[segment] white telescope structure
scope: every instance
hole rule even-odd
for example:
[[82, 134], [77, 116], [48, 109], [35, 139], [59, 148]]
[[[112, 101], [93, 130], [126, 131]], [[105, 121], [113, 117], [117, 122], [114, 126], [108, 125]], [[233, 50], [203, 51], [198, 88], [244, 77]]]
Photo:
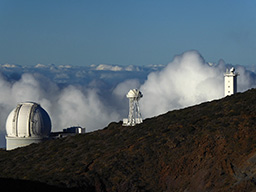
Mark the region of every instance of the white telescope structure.
[[229, 96], [234, 94], [237, 93], [237, 77], [239, 74], [235, 72], [235, 68], [233, 67], [229, 70], [227, 69], [225, 74], [224, 75], [224, 88], [225, 96]]
[[38, 143], [43, 141], [49, 139], [50, 134], [51, 130], [51, 122], [50, 118], [48, 114], [39, 104], [31, 102], [19, 103], [16, 108], [12, 110], [7, 119], [6, 124], [6, 149], [11, 150], [19, 147], [23, 147], [29, 145], [33, 143]]
[[129, 113], [128, 118], [123, 119], [123, 126], [133, 126], [137, 124], [143, 123], [141, 115], [139, 108], [139, 99], [143, 97], [143, 95], [139, 90], [135, 89], [131, 89], [127, 94], [126, 96], [129, 100]]

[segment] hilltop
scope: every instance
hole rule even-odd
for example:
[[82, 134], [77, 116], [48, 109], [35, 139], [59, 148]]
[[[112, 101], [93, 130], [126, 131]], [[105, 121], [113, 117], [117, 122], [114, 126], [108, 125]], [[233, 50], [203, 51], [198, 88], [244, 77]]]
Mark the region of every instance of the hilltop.
[[131, 127], [122, 127], [122, 122], [110, 124], [102, 130], [80, 135], [45, 142], [9, 151], [0, 150], [0, 178], [13, 178], [2, 184], [2, 186], [12, 183], [21, 183], [33, 186], [39, 183], [51, 189], [58, 188], [76, 191], [118, 191], [122, 192], [139, 191], [248, 191], [256, 190], [256, 90], [252, 89], [246, 92], [179, 110], [175, 110], [159, 116], [147, 119], [141, 124]]

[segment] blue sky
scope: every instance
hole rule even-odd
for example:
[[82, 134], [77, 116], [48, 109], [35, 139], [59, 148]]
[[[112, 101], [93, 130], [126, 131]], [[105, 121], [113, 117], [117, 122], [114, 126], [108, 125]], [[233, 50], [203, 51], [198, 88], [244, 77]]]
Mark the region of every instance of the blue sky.
[[132, 0], [128, 1], [116, 0], [105, 1], [101, 0], [75, 0], [71, 1], [61, 0], [0, 0], [0, 64], [7, 63], [25, 65], [47, 64], [68, 65], [112, 64], [127, 65], [168, 64], [174, 56], [188, 50], [194, 49], [199, 51], [207, 62], [216, 62], [220, 59], [224, 59], [227, 63], [245, 65], [256, 65], [256, 59], [256, 0], [217, 0], [213, 1], [207, 0], [154, 0]]

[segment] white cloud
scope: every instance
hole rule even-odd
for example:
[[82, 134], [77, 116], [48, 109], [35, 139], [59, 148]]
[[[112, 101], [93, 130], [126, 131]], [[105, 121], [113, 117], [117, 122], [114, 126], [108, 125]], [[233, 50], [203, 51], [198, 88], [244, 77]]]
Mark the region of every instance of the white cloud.
[[38, 63], [40, 64], [35, 65], [35, 68], [47, 68], [49, 67], [43, 64]]
[[206, 101], [219, 98], [223, 96], [223, 67], [217, 66], [213, 67], [206, 63], [202, 57], [198, 52], [194, 51], [190, 51], [175, 57], [173, 61], [166, 66], [162, 71], [158, 72], [153, 72], [148, 75], [148, 79], [140, 88], [144, 95], [144, 97], [141, 101], [141, 111], [145, 117], [149, 117], [163, 113], [173, 109], [184, 107]]
[[90, 131], [101, 128], [105, 126], [110, 122], [114, 120], [118, 120], [118, 115], [113, 111], [109, 111], [103, 104], [100, 99], [96, 90], [92, 89], [86, 90], [86, 94], [74, 86], [69, 86], [63, 90], [59, 95], [58, 103], [57, 104], [58, 112], [60, 127], [67, 127], [75, 125], [79, 125], [83, 127], [87, 127], [88, 131]]
[[104, 64], [100, 64], [100, 65], [96, 67], [96, 70], [100, 70], [115, 71], [121, 71], [124, 69], [121, 67], [116, 65], [116, 66]]

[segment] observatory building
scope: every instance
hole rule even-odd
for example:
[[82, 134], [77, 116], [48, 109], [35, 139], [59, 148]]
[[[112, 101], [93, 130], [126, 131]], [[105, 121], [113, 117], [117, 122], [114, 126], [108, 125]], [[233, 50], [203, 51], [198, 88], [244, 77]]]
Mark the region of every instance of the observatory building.
[[225, 96], [227, 96], [237, 93], [237, 77], [239, 74], [235, 72], [235, 68], [233, 67], [229, 70], [227, 69], [225, 74], [224, 75], [224, 88]]
[[129, 91], [126, 96], [129, 100], [129, 113], [128, 118], [123, 119], [123, 126], [134, 126], [134, 125], [142, 123], [142, 119], [141, 114], [139, 109], [139, 105], [138, 101], [143, 97], [143, 95], [140, 91], [136, 89], [133, 89]]
[[49, 138], [51, 130], [51, 122], [50, 118], [48, 114], [39, 104], [31, 102], [26, 102], [24, 103], [18, 104], [16, 108], [12, 110], [7, 119], [6, 124], [6, 149], [11, 150], [20, 147], [26, 146], [33, 143], [37, 143]]

